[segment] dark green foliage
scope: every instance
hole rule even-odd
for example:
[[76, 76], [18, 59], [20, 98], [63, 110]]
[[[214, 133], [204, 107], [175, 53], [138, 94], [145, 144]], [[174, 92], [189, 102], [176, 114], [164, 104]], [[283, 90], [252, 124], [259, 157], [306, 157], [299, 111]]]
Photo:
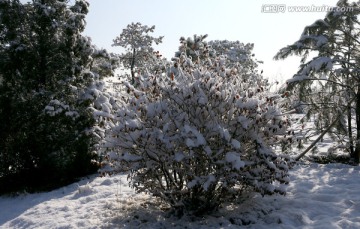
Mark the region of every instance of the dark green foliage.
[[348, 155], [330, 155], [332, 154], [325, 156], [310, 156], [309, 159], [311, 161], [322, 164], [338, 163], [349, 164], [350, 158], [350, 156]]
[[91, 162], [95, 157], [91, 152], [95, 143], [90, 129], [95, 125], [95, 121], [89, 109], [93, 98], [86, 95], [89, 86], [94, 84], [95, 78], [100, 78], [99, 74], [106, 72], [106, 68], [101, 66], [101, 62], [111, 57], [102, 54], [91, 45], [90, 39], [81, 35], [85, 24], [84, 18], [88, 11], [88, 2], [81, 0], [76, 1], [73, 6], [69, 6], [65, 0], [58, 1], [54, 0], [33, 0], [32, 3], [23, 4], [16, 0], [5, 0], [0, 2], [0, 153], [0, 193], [24, 189], [31, 191], [52, 188], [72, 181], [77, 177], [93, 172], [97, 169]]

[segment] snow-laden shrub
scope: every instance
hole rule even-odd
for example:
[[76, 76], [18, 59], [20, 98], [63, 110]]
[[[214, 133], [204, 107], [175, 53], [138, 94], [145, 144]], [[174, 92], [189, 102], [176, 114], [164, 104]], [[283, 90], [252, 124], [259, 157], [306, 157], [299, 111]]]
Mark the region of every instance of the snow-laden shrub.
[[196, 215], [214, 210], [225, 201], [233, 201], [242, 195], [244, 190], [252, 189], [263, 194], [285, 193], [282, 185], [288, 182], [286, 161], [275, 154], [270, 146], [281, 140], [288, 123], [277, 107], [276, 97], [266, 90], [266, 84], [261, 75], [249, 69], [253, 66], [242, 65], [241, 61], [238, 68], [227, 69], [227, 56], [208, 57], [194, 62], [183, 53], [180, 57], [174, 59], [174, 65], [169, 71], [167, 76], [148, 75], [138, 89], [126, 83], [126, 90], [120, 97], [118, 103], [120, 108], [116, 113], [107, 141], [106, 146], [109, 151], [106, 158], [109, 165], [118, 170], [128, 170], [132, 186], [139, 192], [148, 192], [167, 202], [179, 213], [186, 211]]

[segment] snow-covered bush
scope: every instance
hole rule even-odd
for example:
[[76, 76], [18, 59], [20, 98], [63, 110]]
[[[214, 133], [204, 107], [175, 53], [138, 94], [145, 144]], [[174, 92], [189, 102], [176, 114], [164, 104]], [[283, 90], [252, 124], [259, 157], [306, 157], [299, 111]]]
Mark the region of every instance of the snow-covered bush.
[[129, 83], [117, 102], [119, 108], [113, 117], [114, 123], [109, 131], [106, 147], [109, 150], [106, 157], [108, 165], [117, 170], [128, 170], [132, 186], [139, 192], [148, 192], [169, 203], [179, 215], [185, 211], [194, 214], [202, 214], [216, 209], [225, 201], [233, 201], [250, 188], [262, 194], [284, 193], [283, 184], [288, 182], [286, 161], [274, 153], [271, 146], [282, 140], [289, 123], [277, 107], [276, 97], [267, 90], [267, 81], [252, 69], [257, 61], [250, 61], [252, 45], [242, 46], [249, 55], [244, 60], [238, 59], [238, 65], [232, 64], [227, 55], [216, 55], [215, 50], [205, 51], [212, 48], [199, 38], [201, 50], [193, 50], [192, 55], [200, 56], [193, 62], [193, 58], [180, 50], [186, 50], [186, 44], [197, 41], [181, 39], [182, 45], [179, 52], [166, 76], [156, 75], [148, 75], [139, 87], [135, 87]]

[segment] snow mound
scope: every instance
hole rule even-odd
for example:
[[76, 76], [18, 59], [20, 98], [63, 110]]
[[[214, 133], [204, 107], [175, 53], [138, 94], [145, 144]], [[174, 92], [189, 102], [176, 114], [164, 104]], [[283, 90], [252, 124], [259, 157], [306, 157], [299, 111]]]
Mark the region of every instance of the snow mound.
[[237, 203], [224, 205], [217, 213], [201, 218], [185, 216], [180, 220], [172, 216], [166, 212], [167, 206], [159, 202], [155, 198], [145, 194], [137, 194], [128, 186], [127, 175], [123, 174], [109, 177], [91, 177], [74, 184], [47, 193], [25, 194], [15, 197], [0, 197], [0, 228], [204, 228], [255, 228], [259, 229], [276, 228], [360, 228], [360, 199], [358, 195], [360, 168], [346, 165], [336, 164], [321, 165], [317, 164], [302, 164], [296, 166], [290, 173], [291, 182], [287, 189], [287, 196], [278, 195], [262, 197], [258, 194], [250, 194], [245, 198]]

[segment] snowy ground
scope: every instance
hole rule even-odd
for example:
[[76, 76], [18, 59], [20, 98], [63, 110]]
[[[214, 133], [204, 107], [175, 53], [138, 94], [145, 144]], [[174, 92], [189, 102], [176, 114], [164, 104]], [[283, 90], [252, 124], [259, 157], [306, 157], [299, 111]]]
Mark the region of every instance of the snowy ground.
[[323, 165], [317, 164], [298, 165], [290, 172], [291, 180], [286, 196], [268, 196], [263, 198], [257, 194], [241, 204], [234, 206], [226, 206], [219, 212], [210, 216], [202, 218], [185, 217], [181, 219], [170, 217], [161, 210], [162, 206], [155, 199], [143, 194], [137, 194], [129, 188], [125, 174], [111, 177], [92, 177], [48, 193], [30, 194], [25, 194], [15, 197], [0, 197], [0, 228], [153, 228], [261, 228], [360, 228], [360, 167], [352, 167], [347, 165], [335, 164]]

